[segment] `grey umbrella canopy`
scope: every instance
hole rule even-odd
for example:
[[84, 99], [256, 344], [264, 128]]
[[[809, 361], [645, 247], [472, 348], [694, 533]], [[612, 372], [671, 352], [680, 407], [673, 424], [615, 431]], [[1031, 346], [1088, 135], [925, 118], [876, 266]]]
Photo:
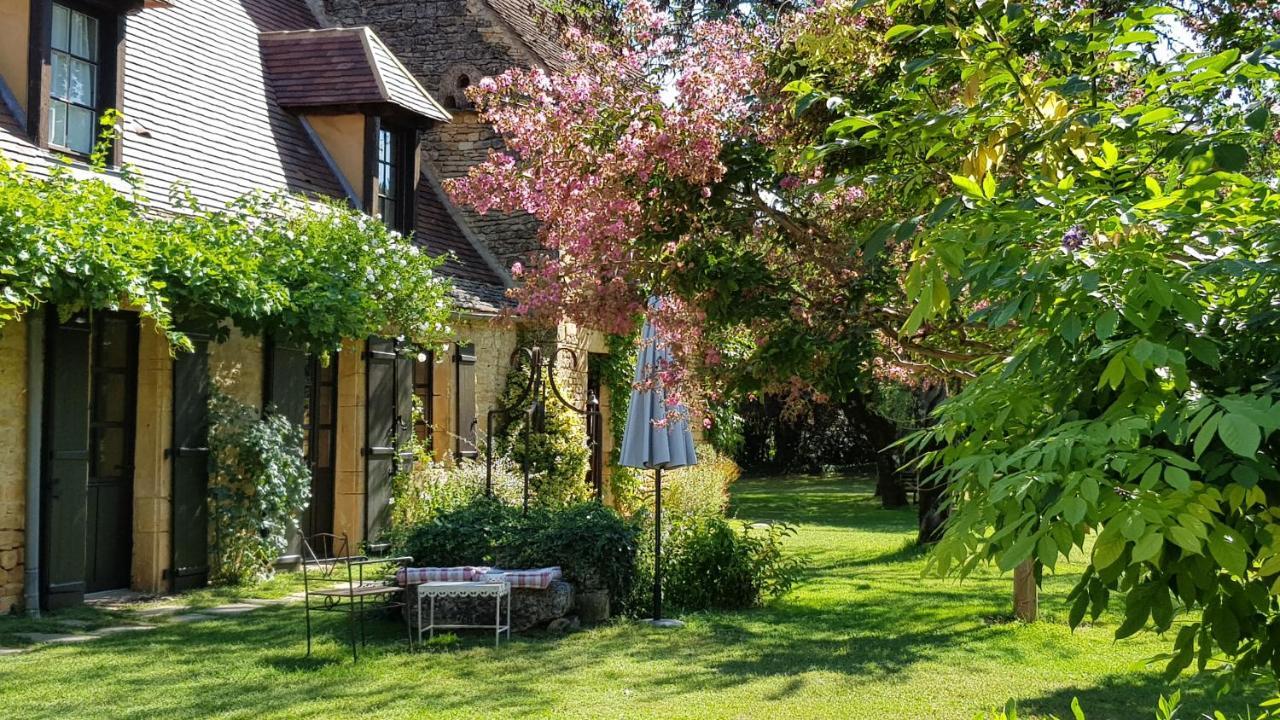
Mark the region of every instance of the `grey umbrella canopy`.
[[[661, 478], [663, 470], [695, 465], [697, 460], [685, 407], [669, 405], [658, 373], [673, 360], [670, 351], [658, 338], [651, 322], [646, 321], [642, 329], [641, 344], [634, 376], [634, 385], [620, 455], [620, 465], [655, 470], [655, 514], [654, 623], [662, 623], [661, 570]], [[650, 299], [650, 309], [659, 309], [661, 300]]]

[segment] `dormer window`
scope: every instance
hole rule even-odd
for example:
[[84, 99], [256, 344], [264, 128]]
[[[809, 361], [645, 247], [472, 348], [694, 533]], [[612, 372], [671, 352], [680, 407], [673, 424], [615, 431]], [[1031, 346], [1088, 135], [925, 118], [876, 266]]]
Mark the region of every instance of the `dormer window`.
[[100, 112], [99, 92], [101, 68], [100, 63], [100, 31], [98, 18], [55, 2], [52, 11], [51, 56], [51, 77], [48, 121], [49, 145], [87, 156], [92, 150], [97, 135]]
[[413, 175], [416, 166], [414, 154], [417, 148], [416, 131], [399, 128], [379, 119], [375, 133], [374, 201], [372, 209], [389, 228], [407, 234], [413, 230], [412, 203], [410, 195], [414, 186]]

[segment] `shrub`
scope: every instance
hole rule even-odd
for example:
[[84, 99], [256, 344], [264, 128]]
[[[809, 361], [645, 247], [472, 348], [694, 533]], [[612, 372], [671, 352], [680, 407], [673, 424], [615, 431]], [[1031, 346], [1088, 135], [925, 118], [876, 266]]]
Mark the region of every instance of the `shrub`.
[[[434, 461], [423, 456], [413, 463], [410, 469], [398, 475], [393, 481], [392, 530], [409, 527], [429, 520], [443, 513], [456, 509], [484, 496], [486, 485], [486, 464], [481, 460], [464, 459], [451, 464]], [[515, 505], [522, 502], [523, 482], [519, 467], [507, 458], [495, 458], [492, 473], [493, 497], [504, 503]]]
[[[566, 506], [589, 499], [592, 491], [586, 482], [589, 455], [584, 420], [549, 396], [545, 404], [545, 431], [525, 432], [529, 417], [526, 412], [533, 397], [527, 399], [524, 406], [516, 406], [495, 438], [498, 453], [511, 459], [521, 477], [523, 464], [527, 460], [530, 470], [530, 497], [532, 503], [547, 506]], [[511, 408], [519, 398], [519, 393], [528, 380], [528, 362], [513, 364], [502, 399], [503, 406]], [[543, 370], [543, 383], [548, 381]]]
[[[672, 518], [663, 536], [663, 594], [665, 607], [678, 611], [733, 610], [757, 607], [787, 592], [798, 577], [802, 564], [799, 559], [786, 555], [783, 550], [783, 539], [795, 533], [790, 526], [780, 523], [760, 523], [752, 525], [713, 515]], [[646, 617], [651, 611], [653, 573], [652, 518], [646, 517], [646, 528], [639, 556], [635, 588], [627, 603], [627, 613]]]
[[634, 583], [636, 548], [638, 528], [614, 511], [595, 502], [586, 502], [558, 508], [533, 507], [526, 514], [519, 508], [482, 496], [462, 506], [441, 513], [429, 521], [412, 526], [397, 534], [396, 553], [413, 556], [416, 563], [433, 566], [486, 565], [516, 569], [557, 565], [562, 568], [565, 578], [580, 590], [607, 589], [613, 598], [626, 599]]
[[697, 465], [664, 472], [663, 483], [663, 508], [672, 517], [722, 516], [728, 504], [729, 496], [729, 486], [739, 478], [741, 470], [732, 459], [720, 453], [707, 443], [698, 443], [696, 450], [698, 458]]
[[276, 558], [285, 550], [289, 533], [297, 529], [298, 520], [310, 497], [311, 476], [302, 452], [302, 429], [281, 415], [270, 414], [262, 418], [256, 409], [215, 390], [209, 400], [210, 420], [209, 432], [210, 468], [208, 491], [211, 544], [211, 579], [216, 584], [238, 584], [254, 581], [268, 575]]

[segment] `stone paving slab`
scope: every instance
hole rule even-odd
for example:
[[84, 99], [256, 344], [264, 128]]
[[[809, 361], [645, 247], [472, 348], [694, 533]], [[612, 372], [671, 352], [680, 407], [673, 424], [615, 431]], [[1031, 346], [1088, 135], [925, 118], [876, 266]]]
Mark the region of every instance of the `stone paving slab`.
[[214, 616], [206, 614], [205, 613], [186, 613], [172, 616], [169, 621], [176, 623], [185, 623], [198, 622], [215, 619]]
[[114, 626], [102, 628], [92, 633], [100, 636], [105, 636], [117, 634], [148, 631], [158, 629], [157, 625], [123, 625], [121, 626]]
[[237, 615], [251, 612], [260, 608], [260, 605], [245, 603], [235, 603], [214, 607], [202, 609], [199, 613], [215, 615], [221, 616], [226, 615]]
[[85, 642], [92, 640], [97, 639], [98, 635], [88, 634], [37, 633], [15, 633], [15, 635], [26, 639], [34, 643], [43, 644], [65, 644]]

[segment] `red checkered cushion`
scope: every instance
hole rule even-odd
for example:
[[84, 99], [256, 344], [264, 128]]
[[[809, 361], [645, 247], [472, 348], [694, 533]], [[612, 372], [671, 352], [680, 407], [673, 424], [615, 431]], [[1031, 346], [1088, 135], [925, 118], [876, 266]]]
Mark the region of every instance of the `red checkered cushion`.
[[402, 568], [397, 571], [396, 578], [397, 584], [403, 586], [431, 582], [449, 581], [456, 582], [468, 582], [479, 579], [491, 569], [487, 567], [465, 566], [456, 567], [438, 567]]
[[[512, 588], [531, 589], [546, 589], [551, 582], [560, 580], [562, 576], [561, 567], [556, 566], [543, 568], [524, 570], [501, 570]], [[495, 568], [494, 572], [498, 572]]]

